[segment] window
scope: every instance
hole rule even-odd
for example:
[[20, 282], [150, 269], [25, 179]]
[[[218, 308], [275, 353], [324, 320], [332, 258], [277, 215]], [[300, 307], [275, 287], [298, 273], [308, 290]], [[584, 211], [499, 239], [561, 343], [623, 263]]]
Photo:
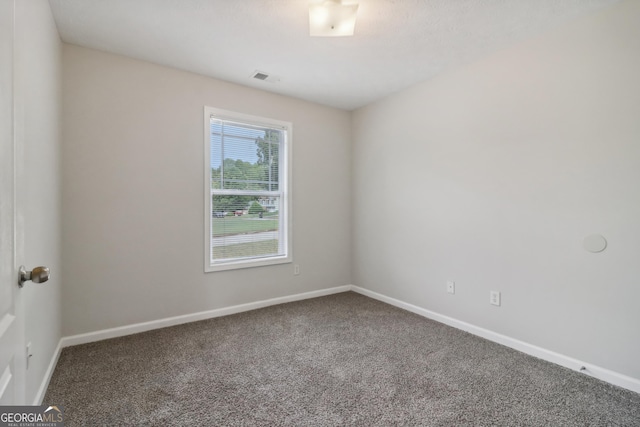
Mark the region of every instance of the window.
[[215, 271], [291, 262], [291, 204], [290, 193], [291, 123], [236, 113], [205, 106], [205, 271]]

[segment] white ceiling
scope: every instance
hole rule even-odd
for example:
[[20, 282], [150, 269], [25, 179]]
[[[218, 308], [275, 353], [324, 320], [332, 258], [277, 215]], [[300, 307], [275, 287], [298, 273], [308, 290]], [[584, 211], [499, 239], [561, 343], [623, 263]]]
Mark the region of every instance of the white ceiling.
[[[416, 83], [430, 78], [443, 71], [483, 56], [521, 40], [541, 33], [586, 13], [590, 13], [621, 0], [361, 0], [354, 37], [314, 38], [308, 36], [308, 0], [49, 0], [61, 38], [65, 42], [124, 55], [294, 97], [348, 110], [352, 110]], [[256, 69], [280, 78], [280, 82], [266, 82], [250, 78]]]

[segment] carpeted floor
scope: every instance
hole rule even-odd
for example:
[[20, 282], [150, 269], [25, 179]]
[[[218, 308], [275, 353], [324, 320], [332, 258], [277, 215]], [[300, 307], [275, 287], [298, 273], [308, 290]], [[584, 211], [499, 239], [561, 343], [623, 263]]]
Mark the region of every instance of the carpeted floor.
[[63, 349], [43, 404], [64, 406], [66, 426], [134, 426], [466, 426], [640, 426], [640, 395], [535, 358], [363, 296], [351, 292], [275, 306], [249, 312]]

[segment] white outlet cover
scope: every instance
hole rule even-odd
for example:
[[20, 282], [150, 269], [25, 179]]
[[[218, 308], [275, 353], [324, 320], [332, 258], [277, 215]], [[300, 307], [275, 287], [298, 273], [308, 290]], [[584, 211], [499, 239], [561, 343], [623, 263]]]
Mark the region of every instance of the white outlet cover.
[[501, 301], [500, 292], [496, 291], [490, 291], [490, 303], [493, 305], [499, 306], [501, 305]]
[[455, 282], [451, 281], [447, 281], [447, 292], [451, 294], [455, 294]]
[[28, 371], [30, 363], [30, 358], [33, 356], [32, 351], [32, 343], [30, 342], [28, 342], [26, 346], [26, 368]]

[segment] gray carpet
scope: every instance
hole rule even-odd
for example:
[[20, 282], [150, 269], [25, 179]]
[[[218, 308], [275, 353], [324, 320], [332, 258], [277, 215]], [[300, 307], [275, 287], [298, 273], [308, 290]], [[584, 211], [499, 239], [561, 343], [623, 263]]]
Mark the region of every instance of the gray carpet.
[[43, 403], [64, 406], [66, 425], [205, 426], [525, 426], [640, 426], [640, 394], [630, 392], [349, 291], [341, 294], [275, 306], [249, 312], [63, 349]]

